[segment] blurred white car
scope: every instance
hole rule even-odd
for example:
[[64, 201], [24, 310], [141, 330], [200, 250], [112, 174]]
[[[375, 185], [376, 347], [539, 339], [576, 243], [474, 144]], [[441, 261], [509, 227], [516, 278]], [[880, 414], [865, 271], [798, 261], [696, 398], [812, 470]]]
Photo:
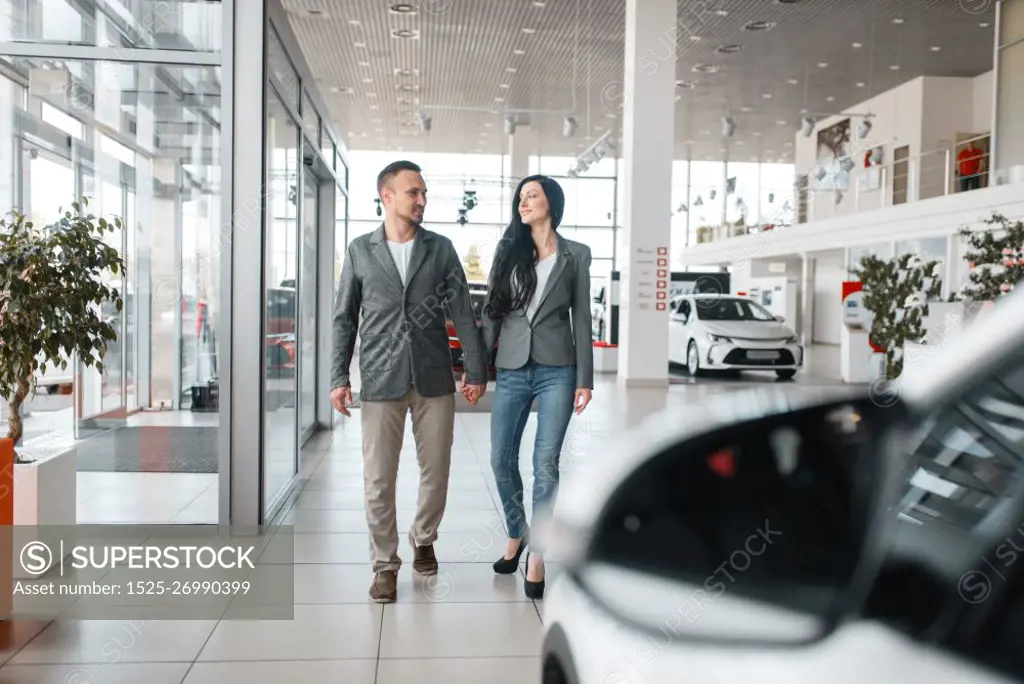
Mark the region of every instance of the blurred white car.
[[988, 684], [1024, 681], [1024, 650], [1019, 647], [1024, 610], [1024, 522], [1024, 295], [1024, 291], [998, 304], [998, 314], [979, 321], [938, 349], [926, 368], [908, 369], [899, 380], [821, 389], [821, 395], [770, 385], [751, 391], [724, 393], [655, 416], [608, 447], [614, 456], [564, 479], [547, 535], [553, 569], [542, 608], [544, 631], [541, 663], [543, 684], [658, 684], [676, 682], [707, 684], [843, 684], [925, 682]]
[[[58, 394], [63, 386], [73, 385], [74, 379], [74, 364], [69, 361], [66, 368], [62, 369], [59, 364], [47, 363], [45, 372], [37, 368], [34, 380], [35, 380], [36, 392], [45, 392], [49, 394]], [[42, 363], [43, 359], [41, 355], [37, 363]]]
[[747, 298], [715, 294], [689, 294], [676, 297], [670, 303], [669, 362], [685, 365], [689, 373], [695, 376], [707, 371], [774, 370], [780, 378], [792, 378], [803, 364], [804, 350], [793, 330], [786, 326], [782, 317], [776, 316], [760, 305]]

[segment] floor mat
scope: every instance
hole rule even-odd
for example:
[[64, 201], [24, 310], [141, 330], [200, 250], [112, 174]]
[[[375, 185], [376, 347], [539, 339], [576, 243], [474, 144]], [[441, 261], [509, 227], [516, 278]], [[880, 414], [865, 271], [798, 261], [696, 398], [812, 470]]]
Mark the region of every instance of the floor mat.
[[217, 473], [219, 468], [218, 436], [219, 428], [215, 427], [129, 427], [108, 431], [83, 441], [77, 447], [78, 471], [123, 472], [210, 473]]

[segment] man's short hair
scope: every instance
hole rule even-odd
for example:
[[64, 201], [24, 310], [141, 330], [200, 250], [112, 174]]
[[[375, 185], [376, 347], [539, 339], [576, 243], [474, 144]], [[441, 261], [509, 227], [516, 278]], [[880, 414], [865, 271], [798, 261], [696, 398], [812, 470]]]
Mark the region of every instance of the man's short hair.
[[388, 165], [378, 174], [377, 185], [378, 196], [381, 196], [383, 188], [389, 182], [401, 171], [406, 170], [421, 173], [421, 167], [411, 161], [403, 160], [399, 160]]

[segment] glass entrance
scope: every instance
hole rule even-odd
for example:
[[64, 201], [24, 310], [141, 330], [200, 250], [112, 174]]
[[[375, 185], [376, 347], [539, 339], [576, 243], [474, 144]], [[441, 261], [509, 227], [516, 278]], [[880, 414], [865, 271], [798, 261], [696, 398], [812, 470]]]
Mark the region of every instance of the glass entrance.
[[316, 427], [317, 319], [317, 272], [318, 180], [308, 168], [303, 172], [303, 190], [302, 225], [298, 290], [299, 308], [298, 340], [299, 392], [299, 448], [310, 438]]

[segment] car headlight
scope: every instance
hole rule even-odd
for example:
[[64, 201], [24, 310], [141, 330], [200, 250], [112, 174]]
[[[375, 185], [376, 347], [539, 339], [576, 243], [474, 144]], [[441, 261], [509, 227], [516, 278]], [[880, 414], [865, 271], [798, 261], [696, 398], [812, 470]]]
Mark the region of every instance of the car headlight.
[[799, 341], [797, 336], [790, 336], [786, 338], [785, 339], [784, 343], [789, 344], [797, 344]]
[[732, 343], [732, 340], [730, 338], [709, 333], [707, 336], [709, 341], [713, 343]]

